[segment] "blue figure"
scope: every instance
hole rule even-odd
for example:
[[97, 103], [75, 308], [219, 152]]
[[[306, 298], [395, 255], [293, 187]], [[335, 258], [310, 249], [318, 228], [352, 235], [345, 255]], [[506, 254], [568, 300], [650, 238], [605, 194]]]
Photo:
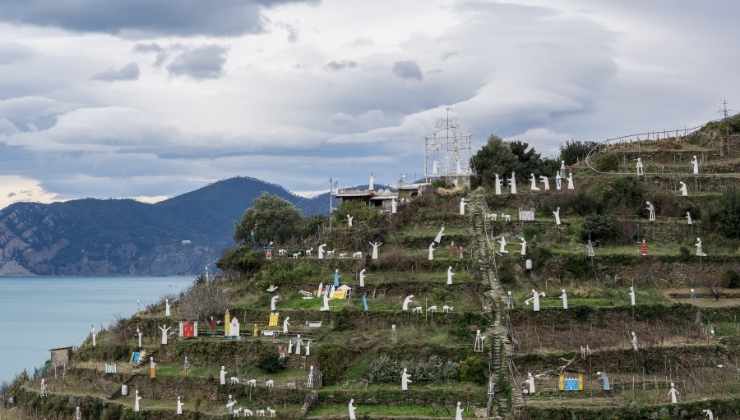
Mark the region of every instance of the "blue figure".
[[368, 312], [367, 294], [364, 294], [362, 300], [363, 304], [364, 312]]
[[339, 270], [337, 269], [335, 269], [334, 276], [334, 287], [337, 288], [340, 286], [340, 277]]
[[610, 386], [610, 382], [606, 372], [597, 372], [597, 375], [600, 375], [599, 380], [601, 383], [603, 392], [604, 391], [609, 391], [611, 390]]

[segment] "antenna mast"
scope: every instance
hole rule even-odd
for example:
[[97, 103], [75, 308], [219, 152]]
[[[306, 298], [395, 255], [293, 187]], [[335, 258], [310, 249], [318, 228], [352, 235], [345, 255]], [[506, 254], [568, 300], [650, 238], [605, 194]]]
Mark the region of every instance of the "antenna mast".
[[431, 178], [470, 175], [469, 162], [471, 150], [471, 135], [463, 131], [458, 120], [451, 116], [452, 109], [447, 107], [443, 117], [437, 120], [433, 134], [425, 138], [425, 174], [426, 182], [430, 182]]

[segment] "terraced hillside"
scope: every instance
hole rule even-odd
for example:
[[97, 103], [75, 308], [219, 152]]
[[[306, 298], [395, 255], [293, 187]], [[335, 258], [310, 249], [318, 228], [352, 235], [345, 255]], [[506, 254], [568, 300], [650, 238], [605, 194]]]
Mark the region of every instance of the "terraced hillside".
[[[708, 419], [706, 409], [720, 419], [740, 418], [740, 242], [727, 231], [727, 207], [734, 197], [727, 184], [700, 179], [701, 188], [684, 197], [668, 186], [676, 179], [648, 171], [648, 176], [593, 172], [585, 162], [572, 167], [576, 190], [531, 191], [522, 179], [516, 195], [480, 188], [473, 191], [435, 191], [399, 208], [399, 213], [356, 219], [351, 229], [338, 214], [332, 231], [322, 230], [302, 243], [280, 244], [286, 255], [250, 261], [248, 272], [229, 271], [221, 278], [200, 281], [193, 290], [212, 286], [225, 295], [230, 318], [240, 321], [239, 337], [226, 337], [224, 312], [198, 317], [198, 337], [179, 337], [177, 322], [194, 319], [192, 293], [171, 298], [172, 312], [166, 317], [164, 302], [132, 316], [75, 349], [64, 376], [48, 368], [18, 380], [5, 393], [14, 399], [4, 413], [22, 418], [74, 418], [77, 406], [83, 419], [219, 419], [249, 412], [285, 418], [348, 419], [350, 401], [358, 418], [387, 419], [492, 418], [564, 419]], [[323, 289], [332, 285], [350, 287], [345, 299], [337, 288], [324, 311]], [[428, 248], [443, 225], [445, 234], [430, 261]], [[383, 241], [378, 260], [370, 258], [368, 241]], [[336, 252], [319, 260], [315, 249], [323, 242]], [[175, 333], [163, 346], [159, 327], [172, 326]], [[656, 222], [648, 221], [644, 201], [656, 204]], [[146, 355], [139, 366], [130, 363], [131, 353], [143, 350]], [[535, 220], [519, 220], [519, 209], [535, 211]], [[402, 389], [403, 369], [411, 376], [407, 391]], [[704, 255], [696, 255], [696, 237], [702, 238]], [[136, 391], [142, 398], [139, 412], [133, 412]], [[117, 364], [117, 373], [105, 373], [105, 364]], [[533, 291], [538, 292], [540, 311], [534, 311]], [[178, 396], [184, 404], [182, 416], [176, 414]], [[559, 208], [562, 221], [557, 226], [552, 212]], [[671, 383], [675, 386], [677, 402], [671, 402]], [[467, 202], [465, 216], [459, 211], [462, 198]], [[155, 377], [150, 372], [150, 357], [156, 362]], [[693, 213], [692, 225], [687, 224], [685, 212]], [[128, 387], [128, 396], [121, 396], [122, 384]], [[143, 333], [141, 350], [136, 329]], [[455, 273], [448, 285], [448, 270]]]

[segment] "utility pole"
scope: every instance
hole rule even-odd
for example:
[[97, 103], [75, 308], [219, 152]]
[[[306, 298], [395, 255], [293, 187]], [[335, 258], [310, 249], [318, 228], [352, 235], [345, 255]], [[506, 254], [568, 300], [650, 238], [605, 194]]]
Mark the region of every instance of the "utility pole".
[[718, 112], [722, 115], [722, 122], [724, 126], [725, 130], [725, 137], [720, 139], [720, 156], [725, 157], [725, 150], [729, 156], [729, 146], [730, 142], [729, 137], [730, 135], [729, 118], [731, 110], [728, 109], [727, 102], [726, 98], [722, 101], [721, 108]]
[[334, 181], [332, 177], [330, 177], [329, 184], [330, 189], [329, 190], [329, 231], [333, 230], [332, 229], [332, 218], [333, 220], [332, 214], [334, 209], [333, 206], [334, 183]]

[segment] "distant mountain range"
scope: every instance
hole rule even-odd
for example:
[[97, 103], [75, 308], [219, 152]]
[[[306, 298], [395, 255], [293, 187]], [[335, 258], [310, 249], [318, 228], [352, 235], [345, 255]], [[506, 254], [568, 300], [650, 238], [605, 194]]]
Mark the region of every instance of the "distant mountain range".
[[233, 245], [232, 237], [235, 224], [258, 196], [264, 192], [274, 194], [291, 202], [306, 215], [326, 213], [328, 209], [328, 193], [311, 198], [304, 198], [291, 193], [282, 187], [252, 178], [240, 177], [217, 182], [200, 189], [154, 204], [148, 204], [128, 199], [118, 200], [83, 199], [51, 204], [17, 203], [0, 210], [0, 276], [17, 275], [166, 275], [200, 273], [205, 265], [216, 261], [225, 249]]

